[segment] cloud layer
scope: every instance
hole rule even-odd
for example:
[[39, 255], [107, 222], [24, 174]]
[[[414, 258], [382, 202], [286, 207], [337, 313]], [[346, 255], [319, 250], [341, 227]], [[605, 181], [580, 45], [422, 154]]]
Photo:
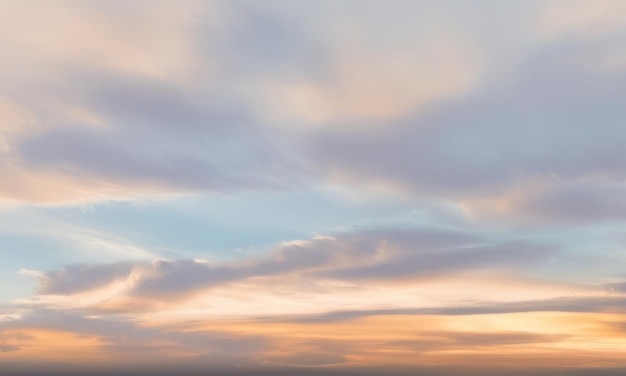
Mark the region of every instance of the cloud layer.
[[553, 372], [554, 367], [624, 368], [625, 259], [623, 224], [626, 213], [625, 107], [626, 55], [622, 52], [626, 31], [625, 5], [619, 0], [494, 2], [490, 1], [336, 1], [294, 2], [132, 0], [122, 3], [71, 0], [0, 2], [0, 223], [0, 299], [0, 338], [0, 361], [20, 373], [33, 361], [73, 371], [107, 365], [133, 371], [176, 369], [285, 372], [366, 372], [419, 370], [443, 375], [481, 367], [510, 367], [509, 375], [532, 364]]

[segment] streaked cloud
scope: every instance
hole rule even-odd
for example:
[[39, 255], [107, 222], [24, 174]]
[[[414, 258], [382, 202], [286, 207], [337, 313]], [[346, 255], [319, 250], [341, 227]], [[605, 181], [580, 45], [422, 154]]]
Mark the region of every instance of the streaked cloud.
[[90, 296], [96, 296], [97, 290], [115, 285], [120, 286], [109, 291], [114, 296], [103, 295], [104, 300], [115, 299], [119, 294], [127, 295], [135, 299], [145, 298], [169, 301], [188, 297], [190, 293], [197, 294], [216, 287], [262, 278], [270, 279], [275, 278], [286, 278], [297, 276], [315, 281], [345, 281], [350, 284], [365, 280], [389, 283], [399, 280], [417, 281], [441, 278], [461, 273], [492, 272], [525, 274], [528, 269], [546, 262], [554, 256], [557, 249], [554, 245], [512, 242], [493, 243], [486, 239], [460, 232], [430, 229], [384, 229], [342, 234], [333, 238], [323, 237], [310, 240], [283, 244], [267, 255], [253, 256], [240, 261], [224, 262], [210, 262], [199, 260], [155, 260], [151, 263], [145, 262], [127, 262], [104, 265], [75, 265], [54, 271], [35, 274], [41, 281], [41, 293], [45, 295], [71, 295], [81, 292], [91, 292]]
[[257, 1], [134, 0], [122, 3], [65, 0], [0, 2], [0, 270], [0, 360], [9, 372], [65, 371], [79, 373], [101, 367], [104, 372], [218, 371], [240, 373], [437, 374], [525, 374], [568, 371], [582, 375], [624, 368], [625, 293], [624, 254], [626, 129], [623, 125], [626, 70], [624, 5], [618, 0], [497, 2], [489, 0], [460, 1]]

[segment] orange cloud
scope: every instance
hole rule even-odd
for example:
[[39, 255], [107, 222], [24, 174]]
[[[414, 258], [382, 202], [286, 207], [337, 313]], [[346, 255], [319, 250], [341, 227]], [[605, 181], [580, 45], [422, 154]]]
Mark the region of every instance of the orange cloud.
[[24, 328], [0, 331], [0, 339], [8, 345], [13, 346], [16, 351], [0, 352], [0, 359], [10, 361], [31, 361], [35, 359], [42, 362], [49, 362], [80, 363], [89, 364], [107, 361], [107, 355], [103, 348], [105, 344], [98, 336], [73, 333], [69, 331], [62, 331], [43, 328]]
[[263, 335], [271, 339], [272, 346], [261, 355], [268, 362], [307, 365], [328, 365], [338, 363], [356, 366], [373, 365], [407, 365], [414, 366], [435, 365], [508, 366], [527, 367], [529, 361], [536, 366], [625, 366], [626, 362], [621, 355], [626, 344], [622, 332], [611, 325], [622, 320], [621, 314], [597, 314], [533, 312], [523, 313], [460, 316], [408, 315], [373, 316], [337, 322], [298, 322], [246, 321], [222, 320], [184, 325], [179, 328], [188, 331], [219, 330], [227, 332]]

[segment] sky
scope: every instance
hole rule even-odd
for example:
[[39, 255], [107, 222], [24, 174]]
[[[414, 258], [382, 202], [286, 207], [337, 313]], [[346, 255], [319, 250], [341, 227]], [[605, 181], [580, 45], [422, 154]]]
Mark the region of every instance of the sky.
[[621, 0], [254, 0], [51, 0], [0, 0], [0, 374], [41, 373], [198, 374], [406, 375], [496, 375], [618, 375], [626, 368], [626, 107], [626, 4]]

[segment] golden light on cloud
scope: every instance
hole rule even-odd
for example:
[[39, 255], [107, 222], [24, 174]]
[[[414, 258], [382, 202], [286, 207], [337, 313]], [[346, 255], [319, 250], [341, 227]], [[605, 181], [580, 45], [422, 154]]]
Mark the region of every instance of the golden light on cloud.
[[[531, 361], [533, 367], [550, 366], [564, 366], [613, 367], [626, 365], [626, 361], [620, 356], [626, 348], [622, 316], [617, 314], [591, 314], [548, 312], [455, 316], [424, 315], [381, 315], [334, 321], [302, 321], [298, 322], [218, 319], [207, 321], [196, 321], [165, 327], [182, 335], [208, 333], [234, 338], [242, 336], [264, 338], [266, 346], [254, 355], [261, 363], [303, 366], [373, 366], [443, 366], [447, 365], [527, 367]], [[160, 351], [167, 357], [189, 356], [194, 354], [193, 350], [166, 340], [155, 339], [148, 343], [144, 343], [130, 354], [117, 350], [114, 344], [96, 336], [63, 331], [27, 327], [2, 331], [0, 339], [15, 348], [0, 355], [6, 361], [37, 358], [44, 362], [57, 362], [100, 363], [105, 361], [131, 364], [137, 360]]]
[[41, 362], [73, 362], [85, 364], [105, 362], [108, 355], [104, 349], [105, 343], [97, 336], [74, 333], [70, 331], [61, 331], [42, 328], [21, 328], [23, 329], [5, 330], [0, 331], [0, 339], [15, 347], [15, 351], [0, 353], [0, 359], [10, 361], [36, 359]]
[[622, 330], [614, 329], [613, 324], [624, 322], [620, 314], [593, 314], [545, 312], [503, 314], [438, 316], [434, 315], [394, 315], [372, 316], [336, 321], [304, 321], [299, 322], [216, 320], [182, 325], [177, 328], [186, 331], [220, 331], [251, 335], [261, 335], [271, 339], [272, 346], [263, 352], [263, 356], [269, 361], [292, 363], [314, 361], [319, 354], [335, 354], [337, 359], [328, 358], [329, 362], [357, 365], [406, 365], [421, 366], [428, 365], [503, 366], [526, 367], [529, 361], [535, 366], [569, 366], [579, 364], [585, 366], [625, 366], [626, 362], [620, 356], [626, 345]]
[[[212, 317], [218, 319], [230, 318], [273, 317], [279, 319], [283, 317], [313, 317], [331, 312], [403, 309], [437, 309], [460, 303], [469, 308], [518, 302], [521, 295], [528, 300], [542, 301], [571, 295], [579, 298], [603, 296], [604, 291], [596, 287], [576, 286], [551, 282], [530, 280], [492, 273], [471, 273], [449, 278], [432, 278], [419, 281], [403, 280], [362, 283], [341, 283], [330, 280], [308, 280], [295, 276], [267, 278], [259, 277], [215, 288], [204, 289], [185, 297], [165, 301], [106, 295], [103, 288], [102, 293], [110, 298], [97, 305], [101, 307], [137, 307], [142, 318], [150, 322], [166, 325]], [[141, 308], [142, 303], [147, 307], [161, 307], [156, 310], [147, 311]]]

